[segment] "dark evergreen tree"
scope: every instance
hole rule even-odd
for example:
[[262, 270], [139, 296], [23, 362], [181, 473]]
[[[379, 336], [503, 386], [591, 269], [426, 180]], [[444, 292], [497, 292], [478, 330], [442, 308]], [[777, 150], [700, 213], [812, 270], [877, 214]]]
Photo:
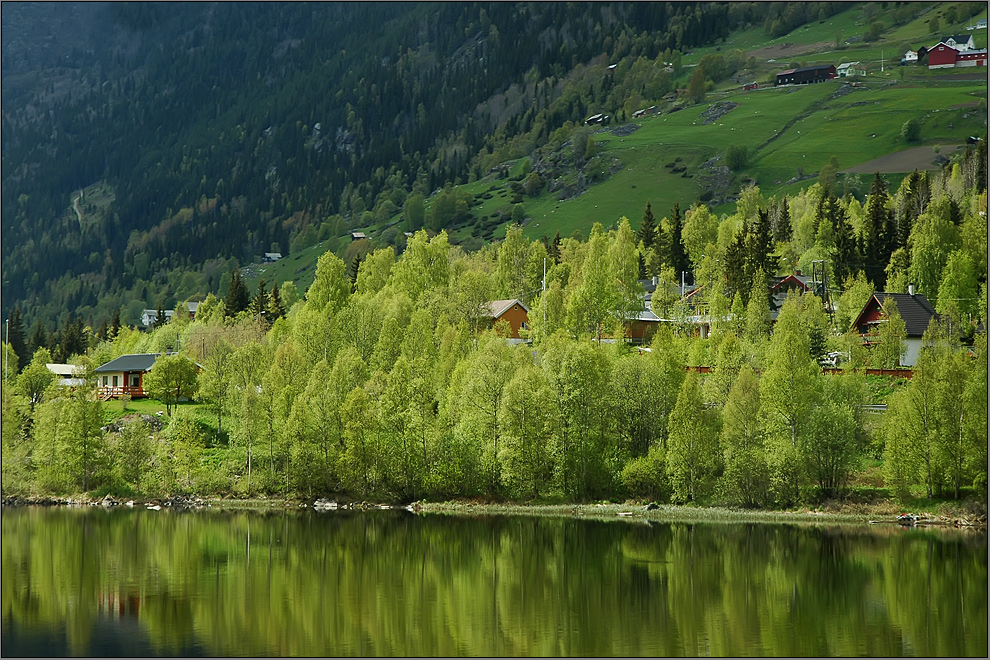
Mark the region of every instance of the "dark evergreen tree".
[[246, 309], [250, 303], [250, 296], [240, 272], [240, 267], [235, 268], [231, 275], [230, 283], [227, 294], [224, 300], [227, 315], [231, 317]]
[[22, 316], [18, 307], [15, 307], [11, 313], [8, 323], [6, 341], [8, 341], [14, 353], [17, 357], [19, 369], [22, 369], [30, 360], [34, 352], [28, 352], [28, 348], [24, 336], [24, 332]]
[[654, 247], [656, 238], [656, 222], [652, 210], [650, 202], [648, 200], [637, 236], [638, 241], [642, 243], [644, 248], [648, 249]]
[[884, 290], [886, 275], [885, 269], [895, 246], [896, 232], [893, 210], [890, 206], [890, 202], [886, 184], [877, 172], [869, 194], [863, 225], [863, 231], [860, 238], [860, 250], [863, 257], [865, 273], [877, 290]]
[[829, 194], [825, 203], [826, 220], [830, 223], [835, 247], [833, 270], [836, 280], [840, 282], [861, 269], [861, 260], [851, 225], [848, 220], [847, 213], [840, 200], [834, 194]]
[[167, 317], [165, 313], [163, 305], [160, 303], [157, 308], [156, 315], [155, 319], [153, 323], [153, 328], [158, 328], [164, 325], [167, 321]]
[[38, 348], [49, 347], [49, 336], [44, 324], [41, 319], [37, 319], [28, 338], [27, 344], [28, 354], [33, 355]]
[[97, 331], [96, 336], [101, 342], [108, 340], [109, 331], [108, 324], [105, 318], [101, 323]]
[[779, 202], [774, 205], [773, 224], [773, 229], [774, 239], [778, 242], [786, 242], [792, 239], [793, 233], [789, 209], [789, 205], [786, 195]]
[[[757, 271], [761, 270], [768, 277], [772, 277], [778, 270], [778, 260], [774, 253], [773, 235], [769, 215], [769, 210], [763, 209], [757, 209], [757, 222], [749, 227], [749, 231], [745, 239], [746, 249], [746, 260], [745, 271], [747, 279], [751, 281]], [[748, 302], [749, 293], [747, 289], [743, 294], [744, 303]]]
[[548, 249], [548, 255], [551, 256], [555, 264], [560, 263], [561, 252], [560, 250], [561, 240], [559, 231], [556, 231]]
[[281, 299], [280, 293], [277, 282], [274, 282], [272, 288], [269, 298], [269, 311], [271, 318], [272, 323], [279, 318], [285, 316], [286, 311]]
[[347, 275], [351, 284], [351, 288], [352, 292], [356, 291], [356, 283], [361, 261], [361, 255], [356, 253], [348, 266]]
[[[250, 308], [252, 315], [256, 317], [260, 316], [267, 315], [268, 311], [268, 294], [266, 288], [267, 284], [264, 279], [260, 279], [258, 286], [258, 290], [251, 303]], [[268, 320], [272, 321], [275, 319], [270, 319]]]
[[113, 316], [111, 320], [109, 331], [109, 337], [112, 339], [116, 337], [121, 327], [120, 313], [120, 309], [115, 309]]
[[670, 222], [671, 230], [668, 243], [667, 264], [674, 269], [676, 275], [679, 279], [682, 272], [686, 272], [690, 270], [685, 248], [682, 242], [682, 221], [679, 208], [679, 202], [675, 201], [672, 210], [672, 216]]
[[744, 218], [743, 226], [726, 248], [724, 259], [724, 270], [729, 297], [734, 297], [737, 292], [747, 298], [749, 289], [746, 272], [746, 240], [749, 232], [748, 223]]

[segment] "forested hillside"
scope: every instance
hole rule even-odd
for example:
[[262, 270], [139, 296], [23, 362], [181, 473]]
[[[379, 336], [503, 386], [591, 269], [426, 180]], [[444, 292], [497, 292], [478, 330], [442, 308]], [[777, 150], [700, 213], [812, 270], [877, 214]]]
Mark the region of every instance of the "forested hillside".
[[[294, 236], [312, 226], [324, 236], [359, 221], [366, 211], [391, 213], [412, 193], [427, 194], [446, 183], [467, 180], [494, 131], [558, 100], [561, 79], [576, 64], [601, 55], [621, 57], [632, 49], [647, 56], [709, 42], [728, 33], [728, 7], [708, 3], [567, 4], [179, 3], [85, 3], [77, 5], [4, 7], [3, 207], [4, 307], [19, 306], [47, 323], [79, 311], [90, 324], [109, 317], [126, 292], [150, 302], [182, 288], [169, 281], [217, 260], [246, 260], [272, 248], [288, 253]], [[68, 212], [80, 190], [102, 182], [113, 195], [102, 213], [77, 214]], [[574, 98], [556, 105], [547, 128], [582, 119], [591, 99]], [[207, 266], [202, 289], [217, 288], [216, 268]], [[502, 100], [509, 87], [524, 89], [526, 98]], [[55, 15], [71, 11], [72, 22]]]

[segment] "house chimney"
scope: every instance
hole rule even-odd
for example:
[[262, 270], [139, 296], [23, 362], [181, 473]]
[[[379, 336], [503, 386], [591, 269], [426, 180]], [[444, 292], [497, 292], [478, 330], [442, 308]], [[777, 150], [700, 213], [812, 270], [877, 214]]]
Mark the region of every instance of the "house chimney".
[[796, 276], [800, 276], [802, 275], [802, 271], [799, 269], [795, 269], [794, 273]]
[[909, 295], [914, 296], [915, 294], [914, 285], [909, 283], [908, 287], [908, 291]]
[[655, 274], [652, 278], [652, 283], [654, 287], [658, 285], [658, 276], [656, 275]]

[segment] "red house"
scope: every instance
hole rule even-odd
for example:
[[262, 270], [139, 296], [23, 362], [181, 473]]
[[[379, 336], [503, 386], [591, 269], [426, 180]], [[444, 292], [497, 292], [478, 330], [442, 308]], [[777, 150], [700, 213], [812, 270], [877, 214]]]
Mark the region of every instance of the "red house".
[[852, 325], [864, 338], [868, 342], [867, 337], [872, 327], [886, 322], [886, 314], [883, 309], [883, 302], [888, 299], [896, 303], [898, 312], [905, 323], [906, 336], [904, 339], [905, 351], [900, 360], [901, 366], [912, 366], [916, 363], [922, 344], [922, 338], [932, 319], [937, 317], [935, 310], [924, 295], [914, 293], [912, 285], [907, 294], [900, 293], [874, 292]]
[[519, 330], [522, 329], [528, 330], [528, 316], [529, 308], [517, 298], [510, 300], [504, 300], [492, 301], [487, 303], [487, 317], [493, 327], [499, 320], [504, 320], [508, 322], [511, 330], [511, 337], [516, 339], [520, 338]]

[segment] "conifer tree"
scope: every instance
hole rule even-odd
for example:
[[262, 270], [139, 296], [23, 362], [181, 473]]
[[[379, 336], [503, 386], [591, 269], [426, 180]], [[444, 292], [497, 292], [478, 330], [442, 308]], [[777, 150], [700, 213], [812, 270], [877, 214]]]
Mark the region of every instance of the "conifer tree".
[[238, 266], [236, 266], [232, 273], [229, 288], [224, 301], [227, 316], [234, 316], [247, 308], [250, 302], [250, 298], [249, 293], [243, 280]]
[[638, 242], [642, 243], [645, 249], [655, 247], [656, 233], [656, 225], [655, 218], [653, 214], [650, 201], [648, 201], [645, 209], [640, 228], [637, 234], [637, 238]]
[[890, 259], [896, 241], [893, 210], [889, 205], [889, 197], [885, 183], [877, 172], [871, 188], [863, 221], [863, 229], [860, 239], [860, 247], [864, 260], [864, 269], [868, 277], [878, 290], [884, 290], [886, 275], [884, 270]]
[[28, 339], [27, 348], [32, 354], [39, 348], [47, 348], [49, 339], [48, 333], [42, 320], [37, 319]]
[[260, 279], [258, 286], [258, 290], [251, 304], [251, 312], [253, 316], [263, 315], [268, 313], [267, 294], [266, 288], [267, 284], [264, 279]]
[[23, 323], [21, 313], [18, 307], [15, 307], [12, 312], [6, 330], [7, 335], [2, 338], [11, 346], [11, 348], [17, 357], [17, 365], [25, 365], [30, 357], [24, 337]]
[[286, 312], [285, 308], [282, 302], [281, 296], [277, 282], [274, 282], [268, 300], [268, 307], [272, 322], [284, 316]]
[[682, 221], [679, 206], [679, 202], [675, 201], [672, 211], [672, 216], [670, 222], [670, 234], [668, 246], [667, 262], [674, 270], [679, 278], [681, 273], [689, 270], [689, 266], [685, 249], [682, 240]]

